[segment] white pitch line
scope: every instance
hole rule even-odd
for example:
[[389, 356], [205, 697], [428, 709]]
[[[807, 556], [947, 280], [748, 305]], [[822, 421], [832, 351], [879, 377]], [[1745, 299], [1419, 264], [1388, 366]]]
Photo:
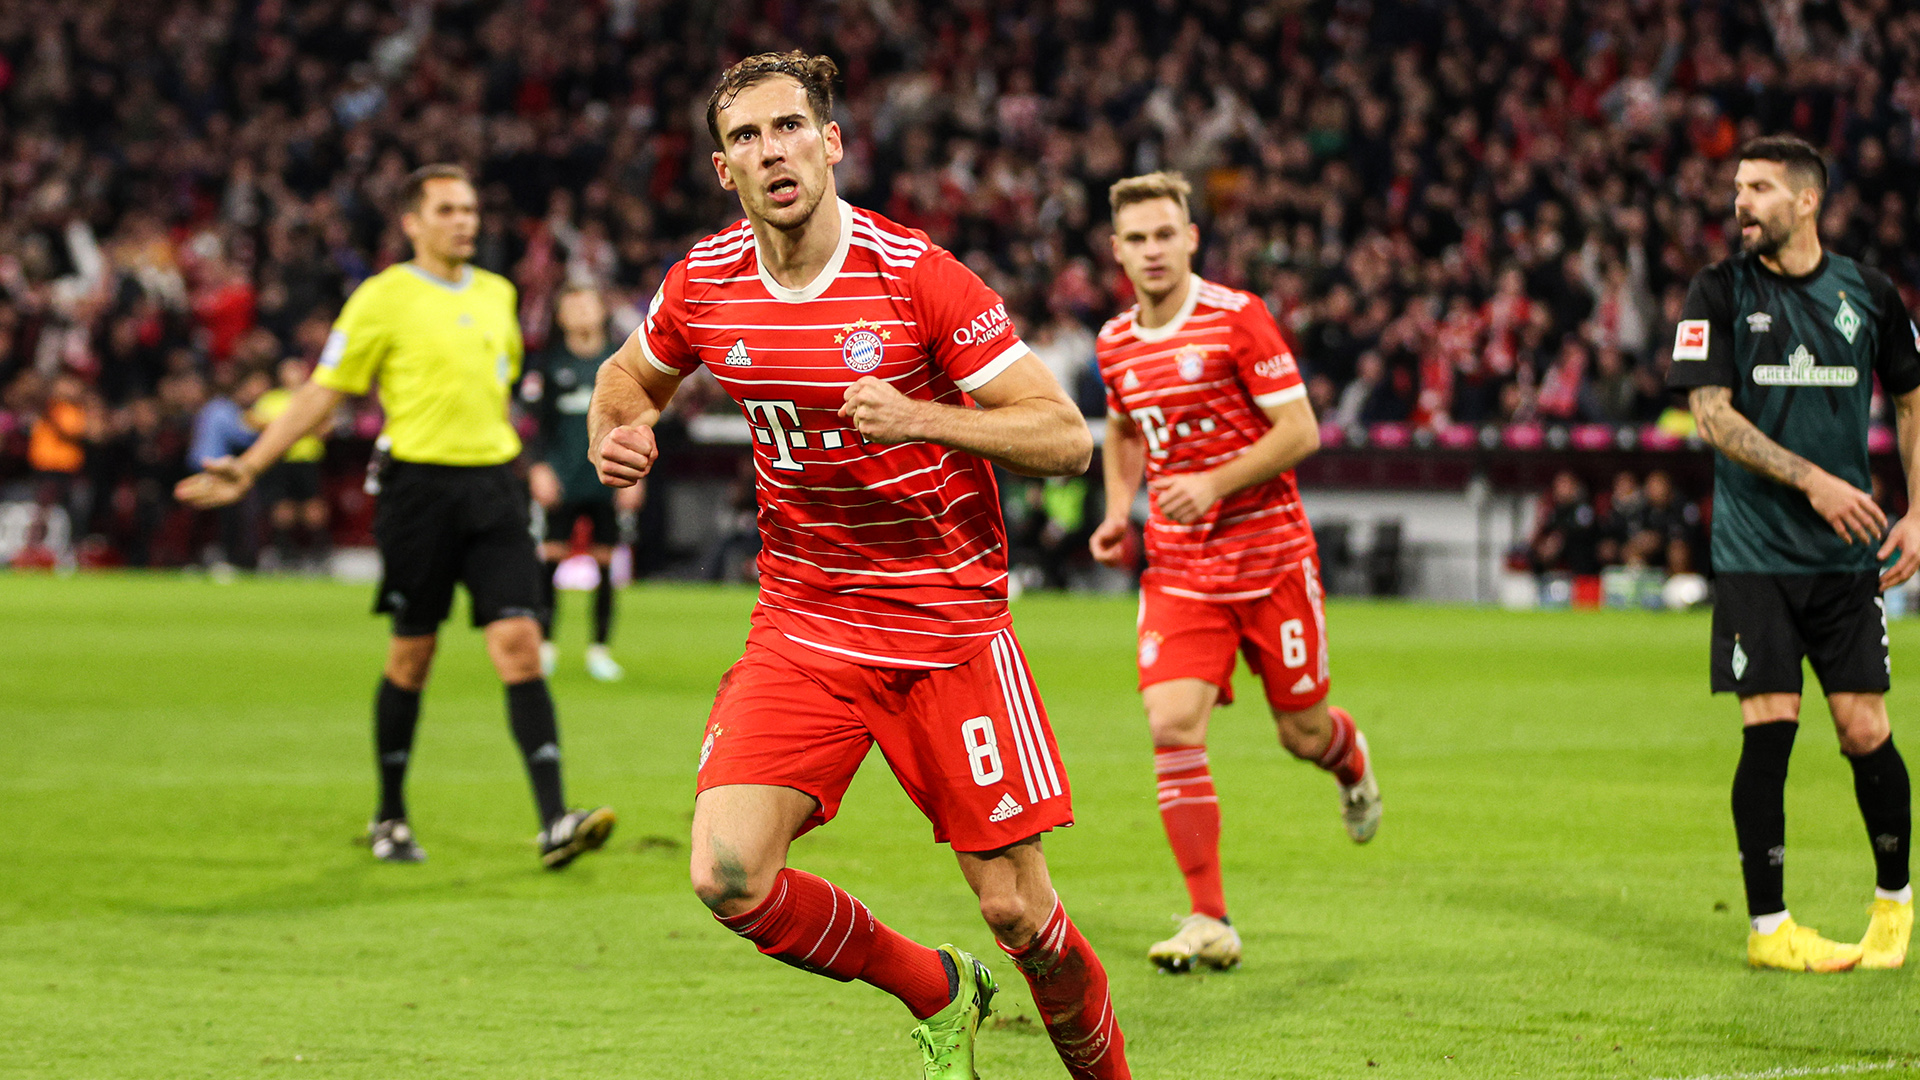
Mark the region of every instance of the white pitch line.
[[1813, 1067], [1779, 1068], [1765, 1071], [1729, 1073], [1704, 1075], [1682, 1078], [1667, 1078], [1667, 1080], [1778, 1080], [1782, 1078], [1839, 1075], [1898, 1070], [1910, 1070], [1920, 1066], [1919, 1062], [1885, 1062]]

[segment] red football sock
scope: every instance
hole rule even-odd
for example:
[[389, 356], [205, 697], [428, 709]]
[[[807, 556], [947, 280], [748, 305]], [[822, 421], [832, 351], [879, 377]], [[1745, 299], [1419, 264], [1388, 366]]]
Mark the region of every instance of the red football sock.
[[860, 979], [900, 998], [919, 1020], [932, 1015], [950, 1003], [951, 995], [945, 966], [938, 951], [914, 943], [873, 918], [865, 905], [838, 887], [819, 877], [789, 868], [781, 870], [767, 899], [753, 910], [734, 917], [716, 916], [719, 922], [756, 945], [761, 952], [796, 967], [841, 981]]
[[1175, 746], [1155, 748], [1155, 769], [1159, 810], [1167, 835], [1190, 894], [1191, 911], [1221, 920], [1226, 917], [1219, 852], [1220, 814], [1204, 746]]
[[1002, 943], [1001, 947], [1022, 971], [1030, 986], [1036, 1006], [1069, 1075], [1077, 1080], [1130, 1080], [1131, 1074], [1125, 1058], [1123, 1035], [1114, 1017], [1105, 970], [1089, 943], [1074, 926], [1056, 897], [1054, 909], [1040, 933], [1025, 947], [1015, 950]]
[[1349, 786], [1358, 782], [1365, 772], [1367, 765], [1366, 755], [1358, 740], [1358, 730], [1351, 716], [1342, 708], [1330, 707], [1328, 711], [1331, 722], [1332, 732], [1326, 749], [1316, 762], [1319, 767], [1333, 773], [1341, 784]]

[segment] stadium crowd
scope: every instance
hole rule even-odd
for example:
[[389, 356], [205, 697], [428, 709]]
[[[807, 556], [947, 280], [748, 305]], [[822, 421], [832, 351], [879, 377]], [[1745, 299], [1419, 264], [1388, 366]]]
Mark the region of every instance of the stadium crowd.
[[[1761, 132], [1797, 132], [1827, 151], [1834, 172], [1823, 228], [1832, 246], [1920, 286], [1914, 194], [1920, 175], [1920, 11], [1891, 0], [1596, 0], [1309, 0], [1014, 0], [782, 2], [427, 0], [389, 5], [359, 0], [0, 0], [0, 481], [66, 504], [76, 528], [142, 563], [189, 458], [196, 416], [287, 356], [312, 361], [346, 292], [407, 251], [386, 209], [411, 166], [448, 159], [477, 169], [485, 211], [477, 261], [517, 282], [530, 353], [548, 338], [553, 292], [569, 278], [604, 284], [624, 333], [685, 247], [739, 212], [713, 179], [702, 111], [714, 71], [748, 53], [797, 46], [834, 55], [844, 72], [842, 192], [953, 249], [1010, 302], [1026, 337], [1092, 414], [1104, 407], [1090, 361], [1098, 325], [1130, 300], [1107, 250], [1105, 188], [1121, 175], [1177, 167], [1197, 183], [1205, 277], [1260, 293], [1299, 340], [1318, 414], [1337, 423], [1649, 422], [1671, 406], [1662, 374], [1688, 276], [1731, 250], [1729, 182], [1737, 144]], [[364, 438], [377, 424], [347, 414], [337, 430]], [[691, 408], [726, 408], [722, 396], [693, 392]]]

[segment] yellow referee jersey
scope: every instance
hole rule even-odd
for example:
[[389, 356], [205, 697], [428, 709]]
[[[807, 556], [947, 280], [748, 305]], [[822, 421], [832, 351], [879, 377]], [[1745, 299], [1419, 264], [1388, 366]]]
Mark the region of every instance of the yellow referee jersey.
[[408, 263], [399, 263], [364, 281], [349, 297], [334, 327], [312, 378], [321, 385], [350, 394], [365, 394], [376, 377], [385, 418], [384, 433], [395, 459], [417, 463], [472, 466], [501, 464], [518, 456], [521, 443], [506, 417], [510, 387], [519, 375], [523, 351], [514, 285], [498, 274], [467, 266], [459, 283], [445, 282]]
[[[250, 410], [250, 418], [257, 429], [263, 429], [286, 410], [292, 399], [292, 391], [277, 387], [263, 393]], [[325, 450], [322, 440], [317, 435], [305, 435], [295, 441], [283, 456], [283, 461], [299, 463], [319, 462], [324, 458]]]

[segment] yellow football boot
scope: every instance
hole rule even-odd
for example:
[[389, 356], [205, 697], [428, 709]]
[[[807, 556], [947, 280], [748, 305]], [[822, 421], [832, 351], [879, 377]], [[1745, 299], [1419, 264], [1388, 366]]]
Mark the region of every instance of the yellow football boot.
[[1860, 944], [1863, 954], [1858, 966], [1867, 969], [1891, 969], [1903, 967], [1913, 923], [1913, 905], [1911, 901], [1901, 902], [1889, 899], [1879, 898], [1872, 904], [1870, 925]]
[[1748, 942], [1748, 962], [1753, 967], [1798, 971], [1828, 973], [1849, 971], [1861, 962], [1862, 946], [1836, 942], [1824, 938], [1813, 928], [1800, 926], [1789, 916], [1771, 935], [1750, 931]]

